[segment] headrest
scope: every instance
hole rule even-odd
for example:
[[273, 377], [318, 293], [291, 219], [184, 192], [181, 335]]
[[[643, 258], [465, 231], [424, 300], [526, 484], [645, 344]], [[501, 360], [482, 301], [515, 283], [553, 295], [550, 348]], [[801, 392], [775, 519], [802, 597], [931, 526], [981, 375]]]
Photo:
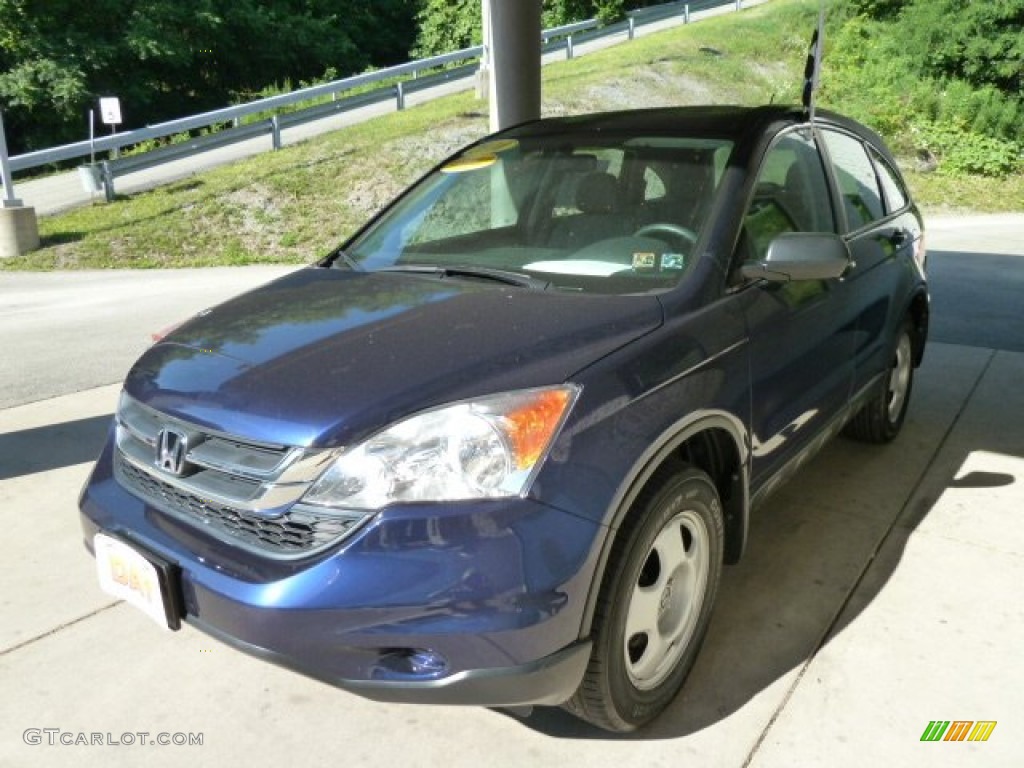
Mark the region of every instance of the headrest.
[[576, 195], [576, 205], [583, 213], [607, 213], [612, 211], [617, 207], [618, 197], [618, 181], [612, 174], [601, 172], [595, 172], [585, 176], [580, 180]]

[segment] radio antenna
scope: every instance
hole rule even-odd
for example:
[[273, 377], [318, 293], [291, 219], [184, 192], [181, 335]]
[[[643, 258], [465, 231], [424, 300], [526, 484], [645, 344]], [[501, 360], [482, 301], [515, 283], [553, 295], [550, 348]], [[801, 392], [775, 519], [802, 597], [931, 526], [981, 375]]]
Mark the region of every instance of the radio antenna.
[[814, 122], [816, 94], [819, 84], [824, 42], [825, 3], [821, 1], [819, 12], [817, 26], [812, 36], [805, 67], [802, 101], [807, 121]]

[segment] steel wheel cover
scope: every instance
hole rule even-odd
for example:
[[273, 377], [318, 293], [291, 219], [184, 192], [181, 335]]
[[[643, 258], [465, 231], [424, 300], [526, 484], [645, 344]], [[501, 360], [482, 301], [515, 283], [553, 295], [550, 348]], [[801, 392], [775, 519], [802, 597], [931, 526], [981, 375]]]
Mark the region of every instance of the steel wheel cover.
[[710, 564], [710, 540], [706, 525], [697, 513], [687, 510], [676, 515], [661, 529], [645, 557], [637, 580], [633, 587], [626, 618], [623, 651], [626, 671], [632, 684], [639, 690], [653, 689], [668, 677], [687, 648], [697, 625], [706, 590]]
[[888, 407], [887, 412], [890, 422], [895, 422], [899, 417], [908, 394], [911, 374], [911, 357], [912, 353], [910, 337], [904, 332], [900, 337], [896, 352], [894, 364], [890, 374], [888, 389]]

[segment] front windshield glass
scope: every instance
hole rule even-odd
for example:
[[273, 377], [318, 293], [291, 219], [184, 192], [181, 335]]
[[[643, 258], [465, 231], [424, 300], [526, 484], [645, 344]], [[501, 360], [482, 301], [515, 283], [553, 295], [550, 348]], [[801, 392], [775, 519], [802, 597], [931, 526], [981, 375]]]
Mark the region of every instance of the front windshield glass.
[[727, 140], [689, 137], [613, 137], [587, 135], [491, 140], [466, 150], [426, 178], [346, 250], [350, 261], [367, 271], [426, 268], [513, 272], [531, 277], [556, 289], [610, 293], [631, 293], [662, 289], [679, 283], [689, 266], [732, 146]]

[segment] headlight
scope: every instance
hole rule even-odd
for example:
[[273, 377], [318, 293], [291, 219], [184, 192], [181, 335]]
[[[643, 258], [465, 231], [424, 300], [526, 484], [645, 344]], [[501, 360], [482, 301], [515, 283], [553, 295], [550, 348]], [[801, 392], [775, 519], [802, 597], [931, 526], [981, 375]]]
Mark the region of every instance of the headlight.
[[394, 502], [450, 501], [523, 495], [543, 461], [579, 390], [573, 384], [555, 387], [517, 391], [459, 403], [418, 414], [392, 426], [360, 444], [344, 451], [313, 485], [303, 498], [305, 503], [353, 509], [375, 509]]

